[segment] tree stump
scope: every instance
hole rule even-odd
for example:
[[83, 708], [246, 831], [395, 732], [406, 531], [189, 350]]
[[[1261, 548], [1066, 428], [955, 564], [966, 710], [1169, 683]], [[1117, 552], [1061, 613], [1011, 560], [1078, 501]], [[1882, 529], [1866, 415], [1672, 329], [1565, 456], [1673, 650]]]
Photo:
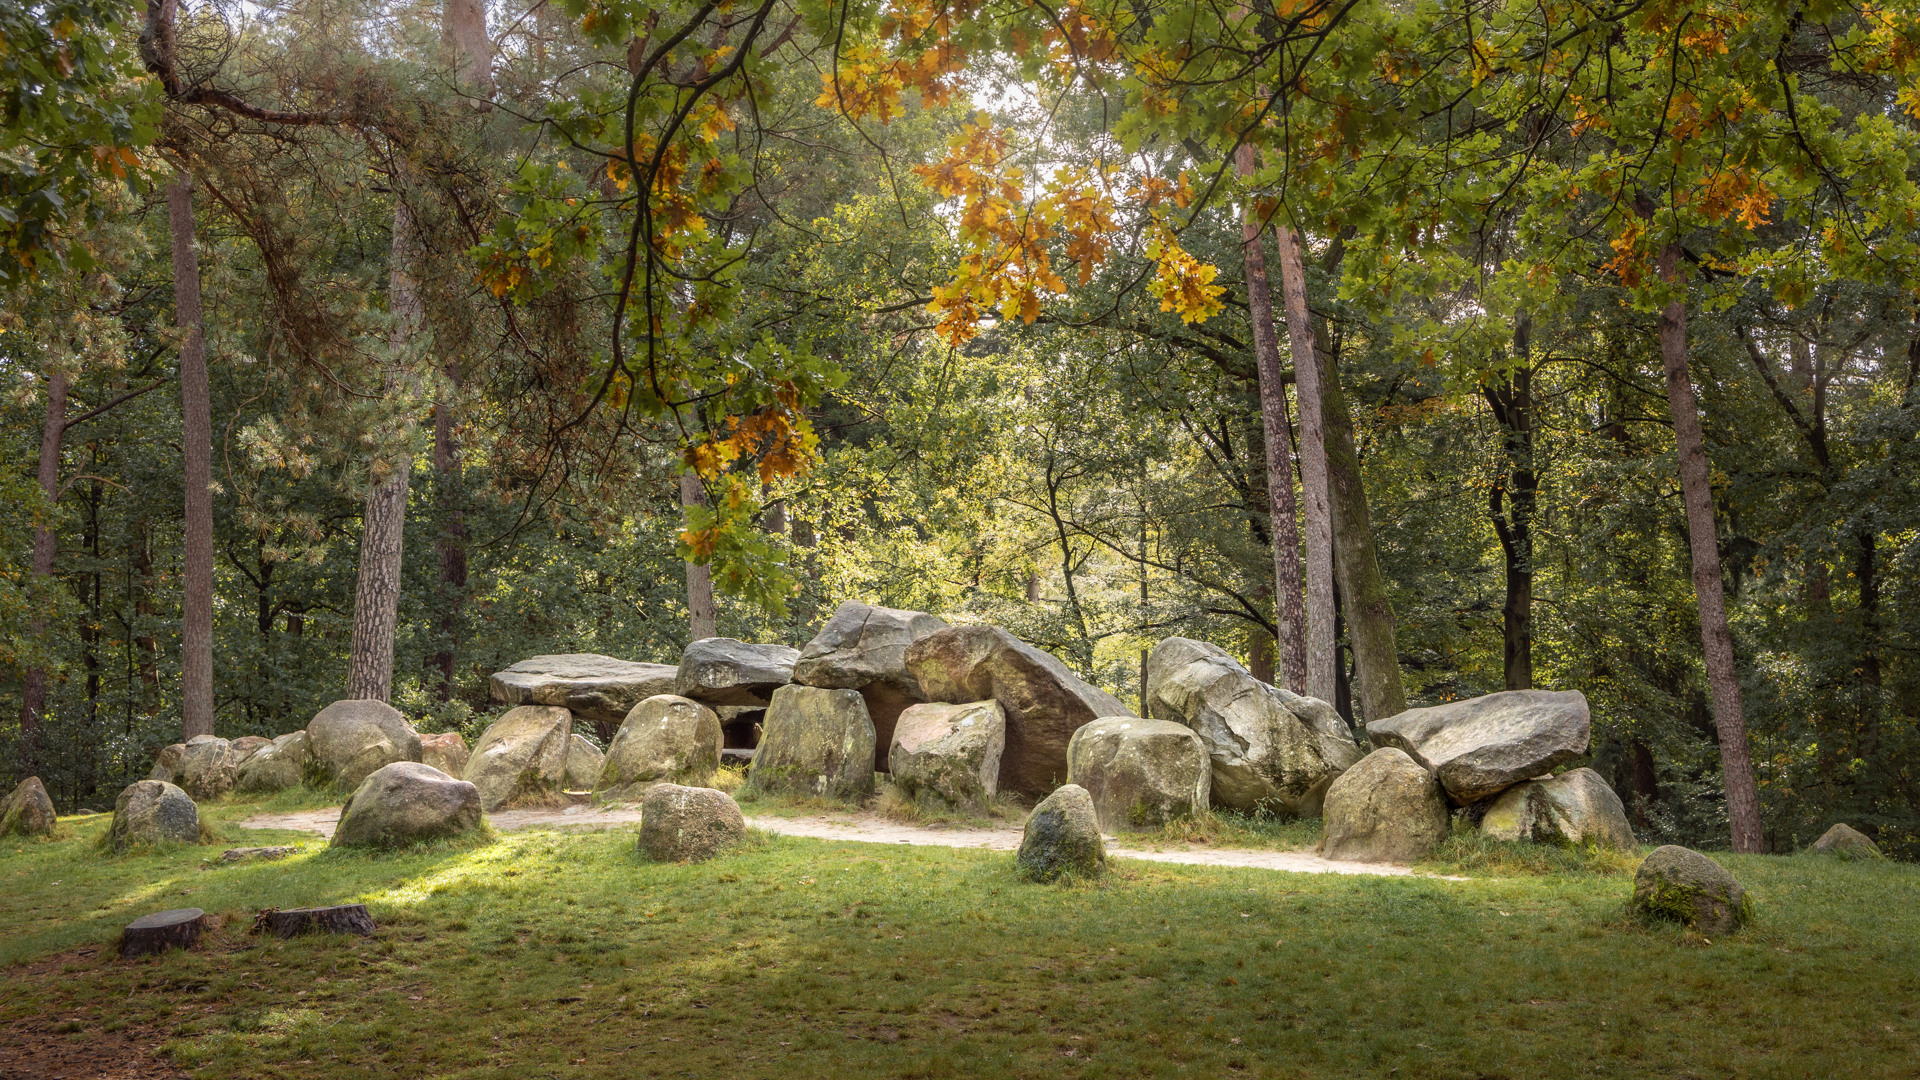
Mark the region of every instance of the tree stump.
[[304, 932], [351, 933], [368, 937], [377, 928], [363, 904], [264, 911], [256, 919], [254, 930], [267, 930], [283, 940]]
[[170, 947], [190, 948], [195, 944], [206, 925], [206, 918], [203, 909], [191, 908], [164, 911], [146, 915], [127, 925], [124, 931], [120, 951], [122, 958], [128, 958], [161, 952]]

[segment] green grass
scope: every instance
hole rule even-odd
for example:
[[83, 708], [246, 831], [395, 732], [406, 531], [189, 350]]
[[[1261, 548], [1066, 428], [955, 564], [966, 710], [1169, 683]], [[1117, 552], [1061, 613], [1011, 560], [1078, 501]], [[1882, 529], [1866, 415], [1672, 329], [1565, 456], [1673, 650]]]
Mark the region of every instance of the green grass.
[[[0, 1039], [133, 1040], [206, 1077], [952, 1077], [1559, 1077], [1913, 1077], [1920, 1044], [1920, 872], [1905, 864], [1721, 855], [1756, 898], [1756, 923], [1724, 941], [1627, 918], [1630, 876], [1581, 870], [1455, 881], [1288, 874], [1118, 861], [1100, 884], [1067, 888], [1021, 884], [1006, 853], [765, 837], [706, 865], [650, 865], [636, 857], [632, 833], [504, 833], [481, 846], [374, 855], [314, 849], [278, 863], [200, 869], [215, 847], [106, 858], [90, 847], [102, 818], [74, 819], [64, 842], [0, 842], [0, 963], [11, 965], [0, 1001]], [[134, 915], [186, 904], [224, 915], [227, 926], [198, 950], [123, 963], [105, 947]], [[260, 907], [365, 901], [382, 928], [372, 939], [259, 940], [242, 932]], [[220, 825], [234, 844], [288, 843], [298, 836]]]

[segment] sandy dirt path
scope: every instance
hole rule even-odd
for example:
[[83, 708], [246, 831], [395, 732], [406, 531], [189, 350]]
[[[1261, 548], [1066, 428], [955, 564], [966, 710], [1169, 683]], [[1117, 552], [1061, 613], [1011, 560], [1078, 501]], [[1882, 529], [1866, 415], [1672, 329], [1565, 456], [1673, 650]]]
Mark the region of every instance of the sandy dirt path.
[[[747, 817], [748, 825], [776, 834], [842, 841], [1012, 851], [1019, 847], [1022, 831], [1016, 826], [976, 829], [951, 829], [900, 824], [874, 814], [839, 817]], [[1221, 848], [1140, 849], [1128, 847], [1109, 836], [1106, 850], [1109, 856], [1180, 864], [1254, 868], [1305, 873], [1328, 873], [1381, 876], [1410, 876], [1413, 872], [1408, 867], [1331, 861], [1306, 852]], [[641, 815], [638, 807], [599, 808], [572, 806], [561, 809], [513, 810], [487, 815], [492, 827], [505, 831], [537, 828], [596, 830], [639, 823]], [[260, 815], [241, 822], [241, 827], [309, 831], [330, 838], [339, 815], [337, 807], [292, 813]]]

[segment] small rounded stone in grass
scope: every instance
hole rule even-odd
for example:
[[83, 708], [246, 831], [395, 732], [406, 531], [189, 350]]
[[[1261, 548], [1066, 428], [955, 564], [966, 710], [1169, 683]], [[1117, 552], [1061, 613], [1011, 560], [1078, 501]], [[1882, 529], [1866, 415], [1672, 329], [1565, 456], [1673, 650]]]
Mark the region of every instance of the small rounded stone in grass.
[[1629, 905], [1630, 910], [1643, 916], [1681, 923], [1707, 936], [1733, 932], [1752, 917], [1751, 901], [1736, 879], [1717, 862], [1700, 853], [1675, 845], [1659, 847], [1642, 862], [1635, 876], [1634, 892]]
[[716, 789], [687, 787], [659, 782], [647, 790], [642, 802], [642, 822], [638, 840], [638, 849], [649, 860], [663, 862], [699, 862], [713, 857], [745, 836], [745, 821], [739, 807], [729, 795]]
[[1812, 846], [1812, 850], [1817, 853], [1836, 855], [1848, 859], [1883, 859], [1883, 854], [1873, 840], [1844, 823], [1836, 823], [1821, 836]]
[[1020, 872], [1032, 881], [1049, 882], [1066, 878], [1089, 878], [1105, 869], [1104, 846], [1092, 797], [1086, 789], [1072, 783], [1057, 788], [1034, 808], [1025, 824], [1017, 861]]

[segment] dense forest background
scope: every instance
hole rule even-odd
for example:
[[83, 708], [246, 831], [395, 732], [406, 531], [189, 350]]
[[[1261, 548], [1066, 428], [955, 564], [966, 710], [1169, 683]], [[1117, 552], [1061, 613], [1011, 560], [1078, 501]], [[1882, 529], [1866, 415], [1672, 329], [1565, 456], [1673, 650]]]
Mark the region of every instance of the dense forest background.
[[[1262, 405], [1242, 211], [1285, 187], [1263, 176], [1236, 195], [1227, 151], [1204, 139], [1115, 133], [1123, 91], [1086, 76], [1054, 94], [1028, 61], [976, 49], [959, 92], [905, 94], [888, 117], [833, 101], [832, 74], [850, 51], [811, 6], [707, 7], [290, 0], [179, 7], [171, 88], [138, 41], [153, 16], [79, 3], [94, 35], [69, 96], [95, 101], [133, 166], [79, 156], [89, 208], [48, 225], [70, 247], [10, 276], [0, 303], [0, 432], [11, 467], [0, 474], [0, 761], [23, 762], [21, 710], [34, 671], [47, 673], [32, 762], [61, 806], [104, 806], [182, 732], [183, 512], [181, 342], [167, 184], [189, 171], [205, 334], [212, 455], [214, 726], [222, 737], [286, 732], [347, 691], [367, 493], [408, 473], [391, 699], [424, 731], [483, 728], [489, 672], [538, 653], [585, 652], [672, 663], [690, 638], [689, 505], [710, 499], [751, 518], [714, 562], [718, 634], [800, 645], [844, 598], [1005, 625], [1131, 703], [1151, 644], [1174, 633], [1227, 646], [1267, 679], [1275, 670], [1275, 533]], [[1586, 692], [1595, 718], [1592, 762], [1625, 798], [1644, 839], [1724, 845], [1728, 822], [1658, 324], [1605, 214], [1578, 191], [1548, 220], [1542, 161], [1575, 171], [1601, 136], [1578, 107], [1489, 67], [1468, 103], [1382, 116], [1321, 167], [1344, 175], [1305, 204], [1304, 280], [1347, 414], [1409, 705], [1528, 685]], [[1818, 114], [1805, 128], [1878, 142], [1807, 148], [1836, 173], [1749, 155], [1757, 180], [1694, 226], [1687, 359], [1699, 397], [1724, 590], [1768, 847], [1791, 850], [1841, 819], [1910, 854], [1920, 842], [1920, 452], [1920, 309], [1899, 255], [1878, 275], [1841, 265], [1853, 208], [1903, 238], [1911, 225], [1914, 125], [1896, 76], [1857, 61], [1876, 16], [1844, 5], [1796, 16], [1779, 48]], [[1198, 320], [1154, 290], [1156, 226], [1112, 224], [1120, 239], [1037, 311], [989, 314], [957, 334], [926, 306], [980, 249], [969, 208], [930, 168], [986, 123], [1026, 136], [1006, 152], [1034, 177], [1113, 162], [1198, 189], [1177, 233], [1184, 252], [1216, 269], [1217, 312]], [[752, 90], [690, 120], [719, 151], [689, 248], [655, 245], [683, 276], [648, 288], [664, 319], [703, 309], [712, 281], [731, 290], [724, 312], [643, 345], [729, 359], [677, 403], [637, 374], [606, 378], [628, 228], [637, 155], [605, 154], [636, 84], [696, 85], [751, 31]], [[725, 400], [765, 372], [768, 385], [802, 387], [801, 468], [748, 468], [688, 499], [687, 447], [774, 399]], [[1382, 5], [1427, 71], [1461, 65], [1450, 8]], [[10, 163], [61, 141], [22, 99], [9, 112]], [[1355, 662], [1341, 595], [1335, 704], [1355, 718]], [[641, 59], [692, 12], [705, 54]], [[55, 375], [64, 395], [50, 489], [42, 463]], [[483, 79], [453, 9], [481, 18]], [[1837, 164], [1842, 157], [1885, 174], [1868, 194]], [[51, 573], [34, 573], [35, 526], [52, 536]], [[1394, 223], [1350, 210], [1369, 199], [1406, 210]], [[1652, 40], [1668, 32], [1623, 12], [1604, 14]], [[1468, 184], [1454, 160], [1470, 151], [1488, 166]], [[414, 310], [395, 310], [400, 272]]]

